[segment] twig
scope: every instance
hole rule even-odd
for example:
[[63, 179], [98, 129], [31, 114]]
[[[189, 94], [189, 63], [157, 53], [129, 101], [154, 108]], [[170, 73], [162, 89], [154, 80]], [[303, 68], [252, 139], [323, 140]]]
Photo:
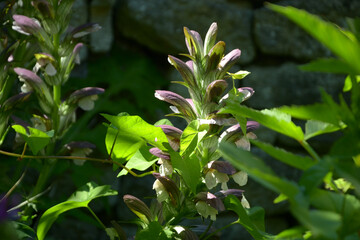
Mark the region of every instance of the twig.
[[22, 174], [18, 180], [10, 189], [0, 201], [1, 202], [9, 197], [10, 195], [14, 190], [21, 182], [25, 175], [27, 171], [27, 166], [25, 170]]

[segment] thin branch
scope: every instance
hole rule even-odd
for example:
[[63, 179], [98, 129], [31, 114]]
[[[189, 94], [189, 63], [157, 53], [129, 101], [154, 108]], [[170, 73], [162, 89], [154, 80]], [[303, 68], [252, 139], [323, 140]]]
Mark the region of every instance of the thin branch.
[[74, 156], [39, 156], [25, 155], [13, 153], [1, 150], [0, 149], [0, 154], [1, 154], [13, 157], [19, 157], [31, 159], [57, 159], [76, 160], [80, 160], [91, 161], [109, 164], [114, 164], [124, 169], [129, 172], [129, 173], [135, 177], [141, 177], [152, 174], [153, 172], [154, 171], [146, 172], [141, 174], [137, 174], [130, 169], [120, 163], [113, 161], [110, 159], [103, 159], [86, 157]]
[[18, 180], [10, 189], [0, 201], [1, 202], [9, 197], [10, 195], [14, 190], [21, 182], [25, 175], [27, 171], [27, 166], [25, 170], [22, 174]]
[[31, 203], [31, 202], [45, 194], [46, 192], [50, 191], [51, 187], [50, 185], [46, 190], [38, 194], [33, 197], [32, 197], [16, 206], [8, 210], [7, 211], [7, 212], [11, 212], [12, 211], [20, 208], [29, 203]]

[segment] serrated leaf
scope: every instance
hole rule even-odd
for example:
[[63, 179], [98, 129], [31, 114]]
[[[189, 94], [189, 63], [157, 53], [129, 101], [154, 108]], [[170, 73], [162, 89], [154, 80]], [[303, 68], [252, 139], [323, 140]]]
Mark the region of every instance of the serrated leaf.
[[337, 113], [333, 111], [332, 110], [327, 104], [321, 103], [316, 103], [316, 104], [301, 106], [285, 106], [278, 108], [278, 110], [291, 115], [292, 116], [299, 119], [310, 120], [316, 120], [332, 124], [336, 126], [340, 126], [341, 124], [338, 118], [337, 117]]
[[307, 140], [311, 138], [322, 134], [329, 133], [340, 130], [340, 128], [332, 124], [314, 120], [308, 120], [305, 125], [305, 140]]
[[293, 167], [303, 170], [307, 169], [315, 164], [315, 163], [310, 157], [297, 155], [280, 148], [273, 146], [270, 144], [255, 140], [250, 140], [250, 142], [263, 150], [271, 156], [280, 161]]
[[279, 6], [272, 4], [268, 4], [269, 8], [277, 12], [282, 14], [294, 22], [301, 27], [316, 39], [328, 48], [336, 55], [341, 58], [352, 68], [353, 72], [360, 73], [360, 47], [359, 43], [355, 38], [351, 38], [346, 34], [337, 26], [331, 23], [324, 21], [319, 17], [311, 14], [303, 10], [297, 9], [293, 7], [288, 6], [288, 7]]
[[347, 63], [340, 59], [330, 58], [326, 59], [318, 59], [306, 64], [299, 67], [301, 70], [306, 71], [321, 72], [341, 74], [346, 74], [353, 73], [352, 69]]
[[58, 204], [52, 207], [45, 211], [45, 213], [41, 217], [37, 229], [37, 236], [39, 240], [43, 240], [53, 223], [55, 222], [59, 215], [67, 211], [77, 208], [85, 207], [87, 208], [89, 203], [93, 200], [99, 197], [102, 197], [115, 195], [119, 194], [114, 190], [113, 191], [109, 185], [99, 186], [93, 182], [89, 182], [72, 195], [68, 200]]
[[153, 221], [147, 226], [148, 227], [137, 232], [136, 237], [135, 235], [135, 240], [169, 240], [174, 239], [170, 236], [172, 235], [171, 232], [165, 230], [158, 221]]
[[267, 109], [260, 111], [256, 110], [237, 104], [231, 102], [227, 102], [227, 106], [219, 112], [222, 113], [230, 113], [236, 116], [238, 115], [241, 116], [251, 118], [266, 127], [295, 139], [296, 140], [301, 142], [304, 138], [304, 134], [301, 128], [295, 125], [291, 120], [291, 116], [282, 112], [277, 109], [270, 109], [272, 110]]

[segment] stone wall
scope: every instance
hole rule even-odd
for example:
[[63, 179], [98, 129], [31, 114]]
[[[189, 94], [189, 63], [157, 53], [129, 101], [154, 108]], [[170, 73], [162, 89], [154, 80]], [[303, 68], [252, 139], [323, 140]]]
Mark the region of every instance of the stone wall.
[[[197, 31], [204, 37], [208, 28], [212, 22], [217, 22], [219, 30], [218, 39], [226, 42], [228, 51], [238, 47], [242, 52], [241, 59], [237, 68], [247, 70], [252, 73], [241, 81], [241, 85], [253, 87], [256, 93], [248, 102], [249, 106], [260, 109], [292, 104], [309, 104], [320, 100], [320, 86], [335, 97], [342, 90], [344, 76], [318, 73], [301, 72], [297, 66], [313, 59], [332, 56], [328, 50], [301, 29], [285, 18], [267, 9], [262, 0], [131, 0], [94, 0], [90, 1], [76, 0], [76, 11], [83, 12], [78, 21], [86, 20], [99, 23], [103, 26], [103, 30], [91, 36], [90, 47], [93, 53], [105, 53], [110, 51], [115, 35], [120, 42], [126, 39], [136, 42], [140, 49], [146, 48], [158, 56], [163, 55], [164, 63], [168, 54], [186, 53], [183, 32], [184, 26]], [[359, 16], [360, 10], [360, 0], [272, 0], [271, 2], [281, 5], [297, 7], [318, 15], [341, 26], [345, 26], [345, 18]], [[247, 197], [253, 205], [260, 205], [265, 208], [270, 224], [275, 225], [270, 231], [277, 232], [276, 225], [286, 227], [290, 224], [286, 218], [278, 217], [286, 213], [286, 205], [271, 205], [275, 195], [265, 190], [255, 183], [251, 182], [247, 188]], [[297, 145], [288, 139], [262, 127], [258, 132], [259, 138], [269, 142], [292, 148]], [[298, 177], [299, 173], [264, 156], [270, 165], [281, 175], [294, 178]], [[169, 80], [179, 77], [169, 65]], [[328, 146], [330, 142], [327, 138], [319, 148]], [[259, 150], [255, 149], [258, 154], [263, 155]]]

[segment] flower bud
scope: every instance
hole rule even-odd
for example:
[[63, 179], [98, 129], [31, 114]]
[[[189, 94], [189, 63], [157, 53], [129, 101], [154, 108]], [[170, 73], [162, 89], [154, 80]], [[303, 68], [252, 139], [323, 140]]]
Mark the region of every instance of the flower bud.
[[40, 23], [35, 19], [33, 19], [23, 15], [13, 15], [14, 22], [13, 23], [12, 29], [26, 35], [36, 34], [37, 33], [40, 31], [41, 27]]
[[89, 34], [93, 32], [95, 32], [101, 29], [101, 26], [99, 24], [95, 23], [88, 23], [81, 25], [72, 30], [73, 31], [69, 34], [74, 38], [79, 38]]
[[150, 210], [143, 201], [131, 195], [124, 195], [123, 199], [128, 208], [135, 214], [144, 222], [147, 224], [149, 224], [152, 220], [152, 215]]

